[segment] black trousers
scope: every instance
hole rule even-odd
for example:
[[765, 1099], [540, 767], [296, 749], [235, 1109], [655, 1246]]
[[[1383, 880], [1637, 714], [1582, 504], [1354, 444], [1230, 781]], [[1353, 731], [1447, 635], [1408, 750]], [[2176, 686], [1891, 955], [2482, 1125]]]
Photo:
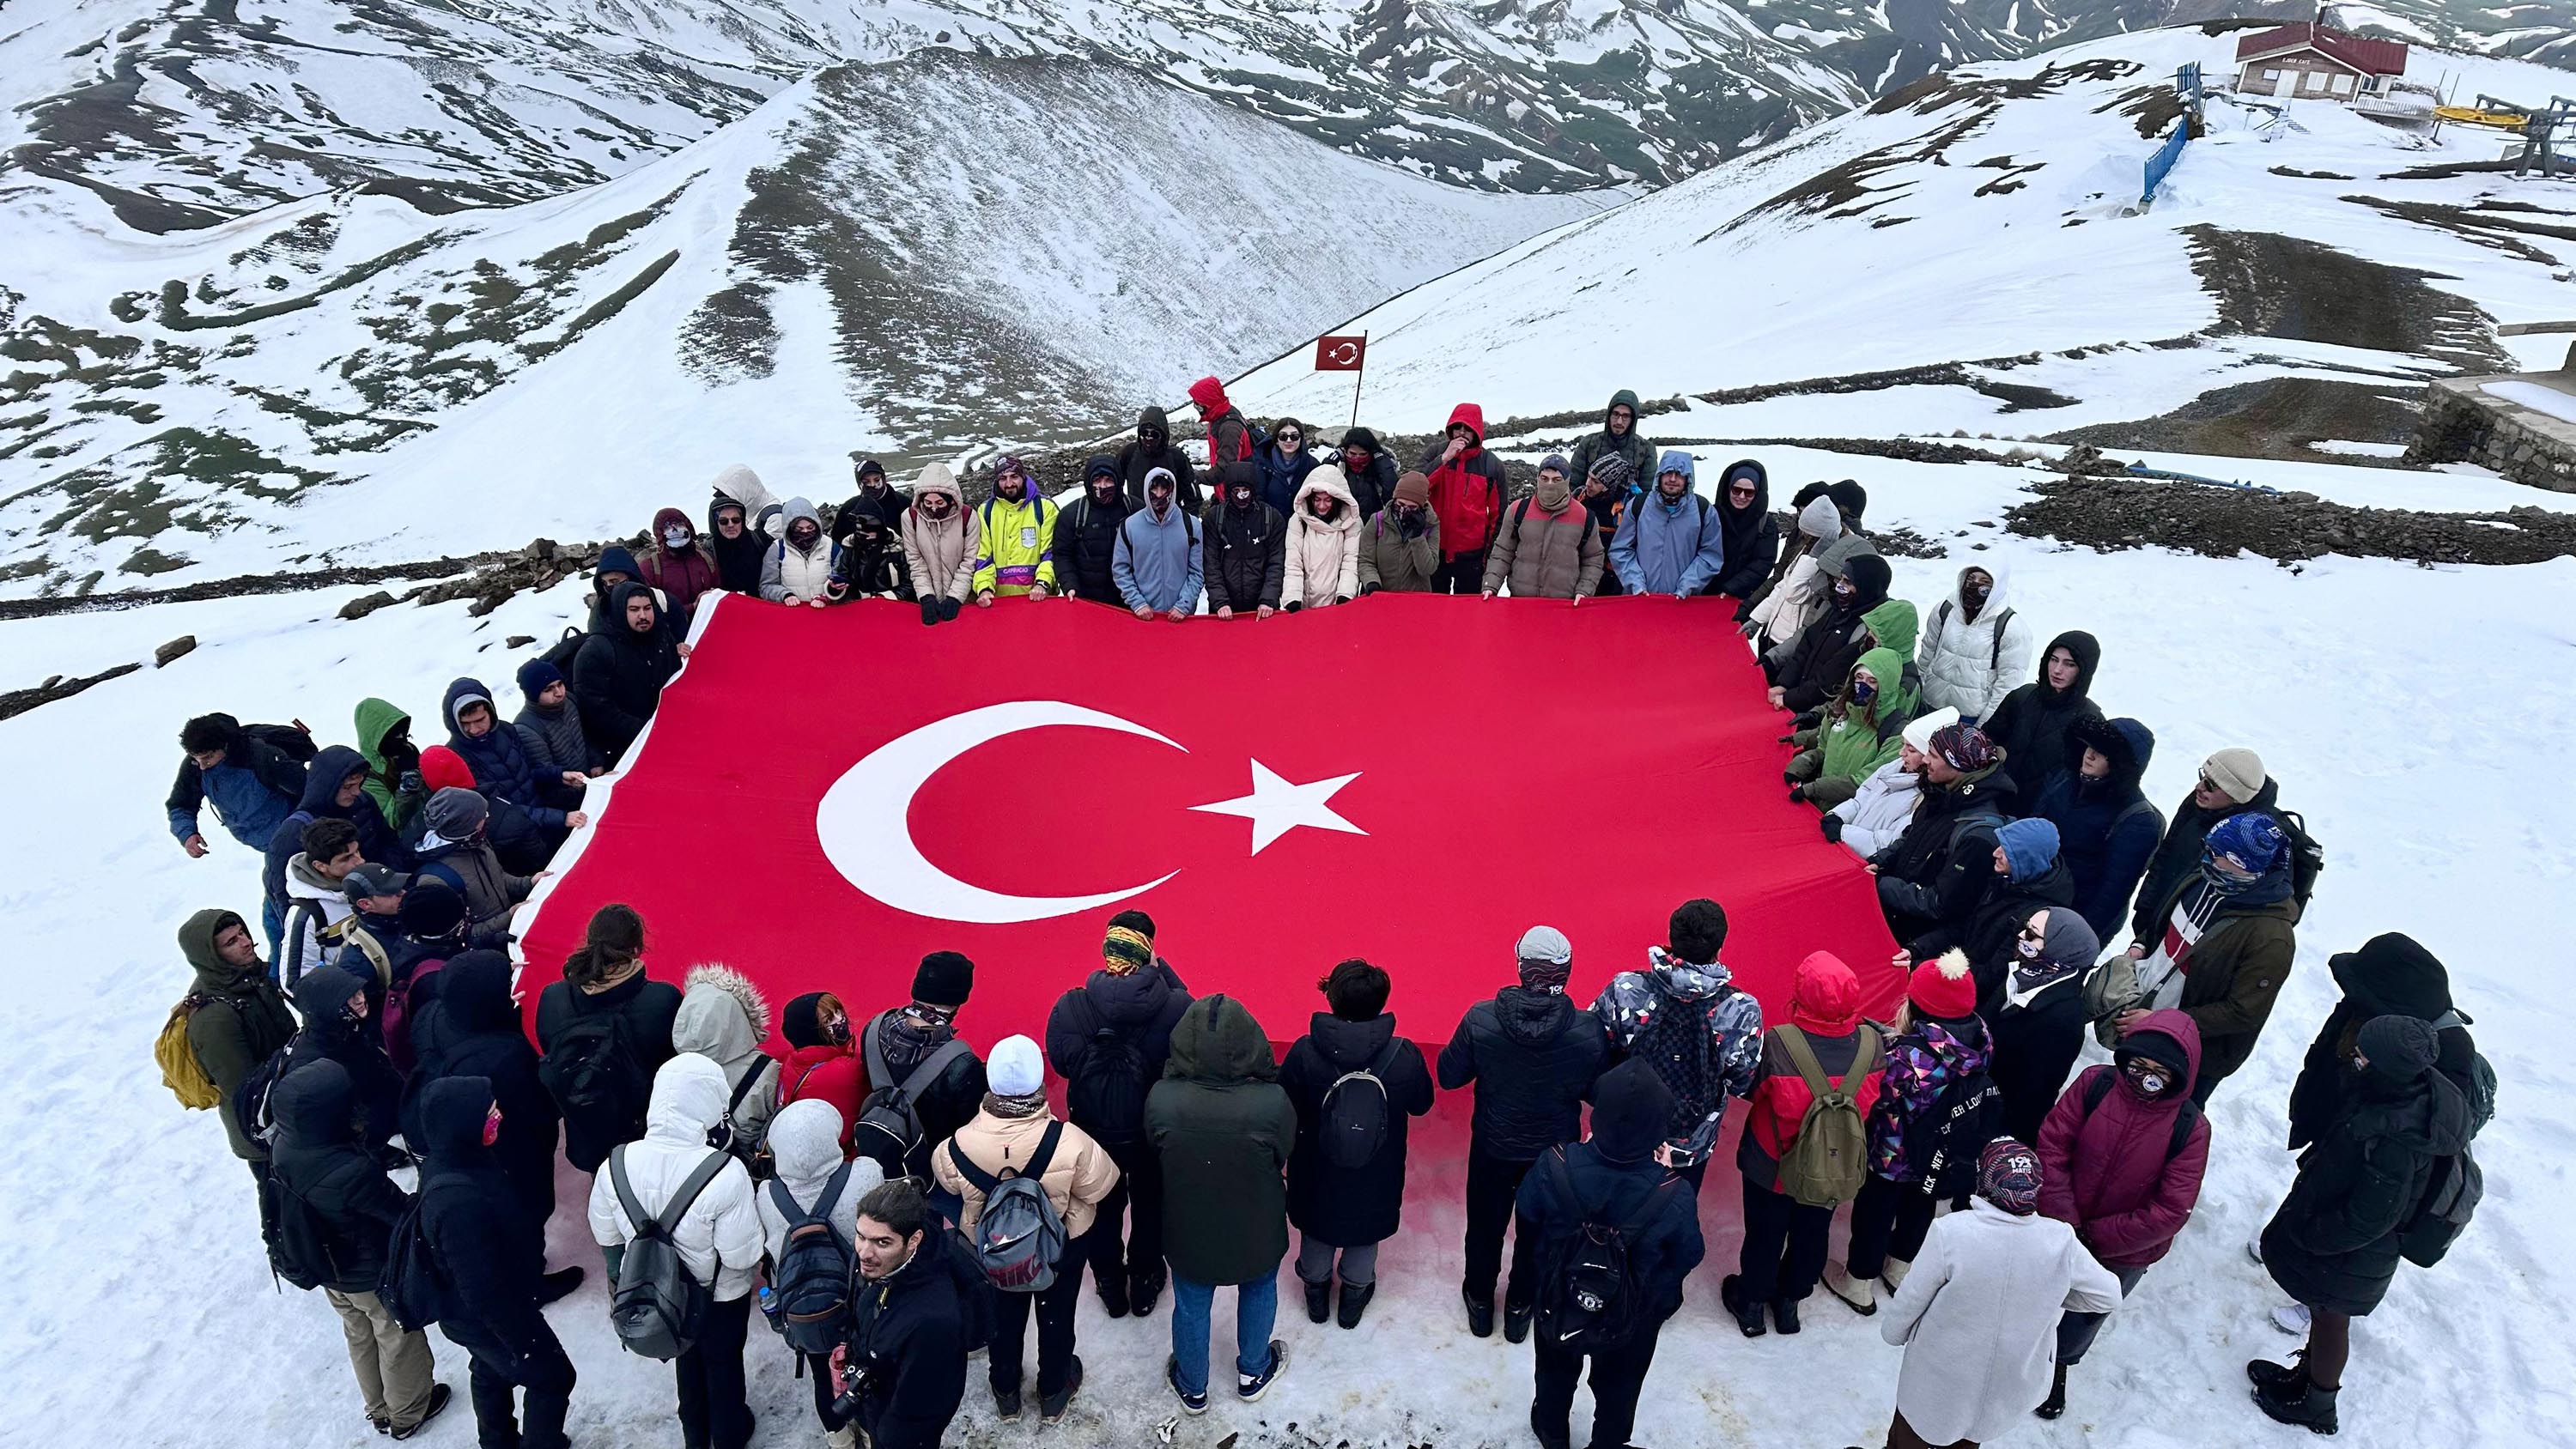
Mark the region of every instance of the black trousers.
[[1590, 1449], [1625, 1449], [1634, 1426], [1636, 1406], [1655, 1352], [1660, 1322], [1642, 1328], [1630, 1345], [1585, 1355], [1553, 1350], [1543, 1338], [1535, 1338], [1535, 1393], [1531, 1416], [1532, 1426], [1544, 1433], [1570, 1434], [1570, 1412], [1577, 1381], [1589, 1357], [1589, 1383], [1595, 1402]]
[[1754, 1304], [1805, 1300], [1819, 1282], [1828, 1254], [1828, 1242], [1833, 1214], [1831, 1207], [1810, 1207], [1747, 1179], [1743, 1180], [1744, 1235], [1738, 1266], [1745, 1300]]
[[[569, 1442], [563, 1430], [576, 1377], [574, 1367], [544, 1318], [531, 1311], [528, 1315], [532, 1327], [525, 1353], [514, 1353], [476, 1326], [461, 1329], [454, 1321], [441, 1323], [445, 1336], [469, 1354], [469, 1390], [481, 1449], [567, 1449]], [[513, 1391], [524, 1392], [524, 1418], [519, 1415]]]
[[679, 1415], [685, 1449], [745, 1449], [753, 1433], [754, 1417], [747, 1403], [743, 1356], [753, 1296], [747, 1293], [736, 1299], [711, 1303], [700, 1337], [675, 1362]]
[[[1159, 1154], [1149, 1142], [1103, 1146], [1122, 1172], [1117, 1184], [1099, 1204], [1094, 1225], [1082, 1240], [1096, 1283], [1107, 1283], [1122, 1274], [1164, 1282], [1166, 1275], [1163, 1260], [1163, 1184]], [[1132, 1214], [1132, 1229], [1125, 1221]]]
[[[1503, 1234], [1514, 1218], [1517, 1190], [1534, 1163], [1496, 1158], [1471, 1139], [1467, 1171], [1464, 1289], [1481, 1302], [1491, 1302], [1501, 1271]], [[1532, 1304], [1536, 1290], [1532, 1234], [1515, 1232], [1505, 1304], [1525, 1308]]]
[[1935, 1197], [1920, 1190], [1923, 1184], [1897, 1184], [1872, 1173], [1866, 1176], [1861, 1190], [1853, 1204], [1845, 1261], [1847, 1271], [1855, 1279], [1877, 1278], [1891, 1256], [1909, 1262], [1919, 1253], [1938, 1205]]
[[847, 1421], [833, 1411], [837, 1396], [833, 1385], [829, 1354], [804, 1354], [806, 1375], [812, 1380], [812, 1391], [817, 1419], [828, 1434], [838, 1432]]
[[1434, 577], [1432, 592], [1439, 594], [1481, 594], [1488, 551], [1482, 548], [1460, 554], [1443, 564]]
[[1082, 1280], [1076, 1264], [1065, 1264], [1051, 1287], [1039, 1293], [994, 1292], [993, 1336], [988, 1351], [990, 1384], [996, 1393], [1016, 1393], [1022, 1385], [1025, 1333], [1033, 1311], [1037, 1321], [1038, 1353], [1037, 1391], [1041, 1399], [1064, 1390], [1076, 1344], [1075, 1311]]

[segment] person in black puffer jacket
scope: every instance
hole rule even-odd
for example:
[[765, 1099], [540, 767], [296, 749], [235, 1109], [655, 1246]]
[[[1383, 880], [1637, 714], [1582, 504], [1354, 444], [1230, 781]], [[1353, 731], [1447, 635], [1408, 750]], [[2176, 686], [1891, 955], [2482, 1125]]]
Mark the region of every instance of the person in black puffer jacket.
[[[1396, 1018], [1384, 1010], [1391, 984], [1386, 971], [1356, 957], [1339, 963], [1321, 984], [1332, 1010], [1311, 1016], [1309, 1033], [1293, 1044], [1278, 1077], [1295, 1108], [1300, 1129], [1287, 1167], [1288, 1215], [1301, 1234], [1297, 1265], [1310, 1321], [1322, 1323], [1335, 1275], [1341, 1278], [1337, 1320], [1344, 1329], [1356, 1328], [1375, 1290], [1377, 1247], [1398, 1230], [1409, 1147], [1408, 1117], [1427, 1114], [1435, 1098], [1431, 1078], [1418, 1045], [1395, 1034]], [[1324, 1140], [1331, 1127], [1326, 1104], [1334, 1086], [1345, 1074], [1366, 1071], [1377, 1077], [1383, 1093], [1383, 1136], [1372, 1155], [1355, 1167], [1333, 1162]]]
[[[927, 954], [917, 966], [909, 1004], [881, 1014], [856, 1030], [873, 1032], [890, 1079], [882, 1082], [869, 1079], [865, 1038], [856, 1047], [862, 1078], [861, 1103], [876, 1088], [901, 1083], [929, 1056], [957, 1036], [954, 1021], [971, 996], [975, 964], [961, 953], [942, 951]], [[899, 1174], [930, 1180], [929, 1152], [977, 1116], [988, 1087], [985, 1064], [971, 1050], [958, 1055], [913, 1103], [923, 1133], [905, 1155]]]
[[[1519, 982], [1470, 1007], [1436, 1062], [1438, 1086], [1447, 1091], [1475, 1085], [1467, 1170], [1464, 1299], [1471, 1333], [1484, 1338], [1492, 1334], [1504, 1229], [1511, 1220], [1513, 1200], [1532, 1163], [1550, 1148], [1580, 1138], [1582, 1109], [1608, 1059], [1609, 1039], [1599, 1022], [1565, 995], [1571, 969], [1571, 944], [1559, 930], [1542, 924], [1525, 932], [1516, 946]], [[1526, 1338], [1536, 1291], [1532, 1239], [1517, 1235], [1503, 1301], [1506, 1337], [1515, 1344]]]
[[2412, 937], [2393, 932], [2377, 935], [2353, 952], [2333, 954], [2328, 965], [2342, 993], [2308, 1050], [2290, 1096], [2288, 1147], [2295, 1151], [2322, 1139], [2356, 1095], [2361, 1079], [2353, 1067], [2359, 1029], [2378, 1016], [2406, 1016], [2429, 1023], [2437, 1032], [2438, 1052], [2433, 1069], [2466, 1096], [2473, 1095], [2477, 1050], [2469, 1029], [2472, 1019], [2453, 1005], [2445, 965]]
[[1873, 643], [1864, 616], [1885, 602], [1893, 573], [1885, 561], [1873, 554], [1851, 558], [1833, 587], [1830, 608], [1795, 638], [1772, 676], [1778, 706], [1800, 715], [1819, 709], [1843, 687], [1859, 657]]
[[2012, 779], [2022, 801], [2036, 801], [2044, 785], [2066, 759], [2070, 734], [2078, 724], [2099, 722], [2104, 716], [2088, 695], [2100, 661], [2100, 645], [2091, 634], [2078, 630], [2059, 634], [2043, 652], [2038, 679], [2007, 694], [1980, 728], [2005, 752], [2004, 772]]
[[1153, 921], [1141, 911], [1127, 911], [1112, 919], [1103, 947], [1103, 967], [1057, 1001], [1049, 1015], [1045, 1039], [1046, 1056], [1066, 1083], [1067, 1119], [1097, 1141], [1120, 1168], [1120, 1179], [1097, 1209], [1094, 1226], [1081, 1245], [1105, 1311], [1111, 1318], [1150, 1314], [1166, 1283], [1162, 1257], [1163, 1212], [1160, 1156], [1144, 1138], [1143, 1101], [1169, 1060], [1172, 1031], [1192, 999], [1179, 974], [1154, 951]]
[[359, 1142], [352, 1079], [337, 1062], [324, 1060], [303, 1065], [274, 1086], [272, 1104], [277, 1126], [270, 1162], [274, 1186], [309, 1210], [318, 1227], [322, 1254], [333, 1271], [321, 1285], [339, 1318], [369, 1419], [380, 1432], [407, 1439], [446, 1403], [450, 1391], [433, 1381], [434, 1359], [424, 1334], [401, 1328], [376, 1293], [388, 1256], [389, 1235], [410, 1201]]
[[1945, 921], [1963, 918], [1981, 898], [1993, 873], [1994, 831], [2014, 813], [2018, 797], [1994, 744], [1975, 725], [1953, 724], [1934, 732], [1924, 753], [1922, 799], [1913, 818], [1896, 840], [1871, 858], [1880, 904], [1892, 936], [1904, 943]]
[[644, 924], [633, 908], [612, 902], [596, 912], [586, 929], [585, 944], [566, 956], [562, 979], [543, 988], [535, 1019], [540, 1055], [553, 1053], [578, 1023], [600, 1016], [614, 1017], [621, 1051], [631, 1061], [631, 1098], [606, 1105], [593, 1112], [565, 1114], [565, 1156], [580, 1172], [595, 1173], [615, 1145], [642, 1137], [652, 1077], [674, 1053], [671, 1037], [683, 994], [676, 985], [646, 977]]
[[1258, 500], [1253, 465], [1247, 462], [1227, 465], [1219, 471], [1221, 499], [1209, 505], [1201, 519], [1204, 559], [1204, 581], [1210, 610], [1221, 618], [1256, 611], [1265, 618], [1280, 605], [1284, 582], [1285, 519]]
[[346, 1071], [361, 1117], [363, 1140], [368, 1150], [390, 1166], [400, 1155], [387, 1144], [397, 1131], [402, 1078], [369, 1023], [371, 977], [363, 980], [341, 967], [315, 967], [299, 980], [292, 995], [303, 1025], [289, 1046], [290, 1072], [321, 1058], [336, 1062]]
[[[543, 1226], [528, 1221], [506, 1176], [482, 1140], [494, 1101], [486, 1083], [477, 1078], [453, 1077], [434, 1083], [424, 1092], [420, 1112], [424, 1132], [420, 1224], [426, 1246], [439, 1271], [439, 1323], [444, 1336], [471, 1355], [471, 1393], [481, 1443], [530, 1449], [568, 1449], [563, 1427], [577, 1373], [542, 1313]], [[514, 1390], [524, 1392], [524, 1416], [514, 1415]]]
[[[410, 1029], [417, 1064], [405, 1092], [403, 1121], [407, 1139], [417, 1141], [424, 1135], [419, 1104], [429, 1085], [452, 1076], [484, 1078], [501, 1110], [502, 1121], [492, 1149], [528, 1220], [542, 1225], [551, 1218], [555, 1204], [554, 1170], [561, 1112], [538, 1078], [538, 1057], [526, 1038], [519, 1010], [509, 997], [513, 966], [499, 951], [481, 950], [457, 954], [436, 974], [437, 992]], [[584, 1271], [576, 1265], [546, 1275], [548, 1301], [578, 1286]]]
[[2045, 907], [2072, 905], [2073, 880], [2061, 857], [2056, 827], [2042, 818], [2010, 820], [1994, 828], [1991, 839], [1979, 834], [1975, 842], [1990, 849], [1990, 869], [1984, 889], [1971, 907], [1909, 939], [1898, 969], [1909, 971], [1916, 962], [1933, 959], [1955, 947], [1965, 951], [1979, 982], [1979, 1013], [1988, 1016], [2002, 1004], [2014, 955], [2016, 937], [2032, 913]]
[[1051, 544], [1061, 591], [1070, 596], [1123, 608], [1125, 603], [1112, 575], [1119, 530], [1131, 509], [1125, 500], [1115, 458], [1097, 454], [1086, 465], [1083, 494], [1058, 511]]
[[572, 671], [572, 687], [588, 737], [613, 767], [639, 734], [657, 707], [661, 690], [677, 672], [689, 646], [674, 641], [666, 629], [654, 591], [639, 582], [628, 582], [614, 590], [611, 607], [577, 650]]

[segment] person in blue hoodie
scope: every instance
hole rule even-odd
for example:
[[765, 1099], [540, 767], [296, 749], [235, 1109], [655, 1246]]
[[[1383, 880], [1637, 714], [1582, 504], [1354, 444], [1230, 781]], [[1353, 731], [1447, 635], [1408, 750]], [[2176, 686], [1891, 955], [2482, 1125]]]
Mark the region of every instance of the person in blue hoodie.
[[1161, 615], [1174, 622], [1185, 621], [1195, 612], [1204, 582], [1204, 555], [1196, 522], [1178, 501], [1178, 481], [1168, 469], [1155, 468], [1146, 475], [1146, 505], [1128, 514], [1120, 526], [1113, 553], [1113, 579], [1122, 598], [1139, 619]]
[[2164, 833], [2165, 817], [2144, 795], [2140, 782], [2152, 756], [2154, 736], [2136, 719], [2082, 719], [2069, 728], [2064, 767], [2041, 788], [2032, 814], [2058, 827], [2061, 853], [2075, 884], [2074, 908], [2107, 940], [2128, 919], [2130, 902]]
[[1683, 599], [1700, 593], [1721, 574], [1727, 560], [1727, 542], [1722, 512], [1693, 491], [1695, 472], [1691, 455], [1677, 448], [1664, 451], [1653, 488], [1636, 498], [1626, 510], [1609, 550], [1610, 565], [1626, 594], [1665, 594]]
[[475, 788], [490, 806], [489, 838], [497, 856], [512, 870], [524, 873], [543, 868], [572, 829], [586, 822], [580, 811], [567, 811], [547, 804], [543, 792], [545, 784], [569, 785], [562, 771], [549, 781], [528, 750], [519, 732], [502, 721], [490, 690], [478, 680], [462, 677], [450, 683], [442, 702], [442, 717], [450, 729], [447, 744], [472, 770]]

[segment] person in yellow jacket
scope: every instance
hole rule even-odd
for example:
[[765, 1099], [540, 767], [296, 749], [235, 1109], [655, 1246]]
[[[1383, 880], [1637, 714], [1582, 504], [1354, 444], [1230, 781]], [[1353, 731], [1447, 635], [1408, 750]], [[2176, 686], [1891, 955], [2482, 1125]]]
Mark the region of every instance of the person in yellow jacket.
[[1056, 509], [1040, 495], [1017, 457], [1005, 456], [997, 465], [994, 496], [981, 507], [981, 549], [976, 560], [972, 586], [977, 607], [989, 607], [996, 597], [1024, 596], [1043, 601], [1056, 592], [1056, 573], [1052, 546]]

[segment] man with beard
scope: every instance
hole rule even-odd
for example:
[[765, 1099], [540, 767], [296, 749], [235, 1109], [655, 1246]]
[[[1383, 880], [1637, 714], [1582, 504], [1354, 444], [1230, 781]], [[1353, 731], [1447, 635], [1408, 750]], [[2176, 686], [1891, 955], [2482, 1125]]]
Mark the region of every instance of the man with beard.
[[1052, 540], [1058, 510], [1038, 494], [1019, 458], [1005, 455], [996, 465], [994, 492], [980, 510], [981, 551], [976, 560], [973, 580], [974, 602], [980, 608], [990, 606], [997, 597], [1025, 597], [1042, 602], [1057, 591], [1057, 572]]

